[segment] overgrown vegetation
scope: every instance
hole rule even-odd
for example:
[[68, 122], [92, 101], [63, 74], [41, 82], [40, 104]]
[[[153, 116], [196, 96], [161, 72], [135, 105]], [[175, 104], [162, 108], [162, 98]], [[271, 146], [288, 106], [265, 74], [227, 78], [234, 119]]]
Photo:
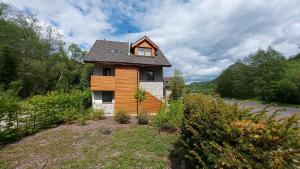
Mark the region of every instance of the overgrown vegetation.
[[71, 122], [75, 119], [85, 119], [89, 116], [87, 111], [83, 111], [91, 105], [91, 98], [90, 94], [87, 90], [89, 85], [89, 79], [92, 69], [90, 65], [83, 64], [83, 59], [86, 55], [86, 51], [83, 51], [78, 45], [73, 43], [65, 51], [66, 45], [62, 40], [62, 36], [50, 27], [41, 27], [39, 22], [36, 17], [21, 12], [1, 2], [0, 3], [0, 103], [0, 130], [1, 134], [0, 141], [2, 143], [15, 140], [21, 137], [55, 125], [67, 122]]
[[5, 90], [12, 89], [17, 95], [23, 98], [41, 94], [45, 94], [49, 91], [56, 90], [61, 90], [68, 92], [73, 89], [86, 89], [88, 86], [89, 76], [92, 70], [91, 65], [83, 64], [82, 61], [86, 54], [77, 44], [71, 44], [66, 51], [65, 48], [65, 44], [62, 40], [62, 35], [50, 27], [45, 28], [40, 26], [41, 25], [36, 17], [19, 12], [0, 1], [0, 86]]
[[266, 101], [299, 104], [300, 102], [300, 60], [299, 58], [300, 54], [294, 58], [289, 59], [285, 59], [282, 55], [270, 47], [268, 50], [258, 50], [255, 54], [251, 55], [243, 61], [239, 61], [232, 65], [224, 71], [217, 79], [217, 90], [221, 95], [225, 97], [248, 98], [257, 98]]
[[85, 110], [91, 106], [91, 95], [89, 91], [74, 90], [69, 93], [61, 92], [58, 91], [54, 92], [50, 92], [46, 95], [37, 95], [30, 98], [21, 102], [15, 97], [8, 92], [2, 91], [0, 93], [1, 112], [0, 123], [1, 121], [0, 130], [0, 144], [15, 140], [27, 135], [34, 133], [43, 129], [50, 128], [63, 123], [70, 122], [76, 119], [88, 116], [88, 111]]
[[266, 112], [252, 113], [248, 110], [244, 109], [240, 109], [235, 105], [229, 105], [225, 103], [220, 99], [214, 97], [206, 96], [202, 94], [189, 95], [185, 99], [185, 117], [181, 129], [181, 137], [175, 147], [176, 149], [175, 153], [179, 159], [184, 161], [187, 168], [297, 168], [299, 165], [299, 152], [300, 144], [299, 119], [295, 116], [280, 120], [276, 119], [276, 115], [267, 116]]
[[130, 123], [130, 119], [131, 119], [130, 115], [127, 111], [123, 110], [118, 110], [120, 111], [115, 112], [114, 117], [115, 121], [119, 122], [121, 124], [125, 124]]
[[173, 100], [177, 100], [182, 98], [185, 92], [185, 84], [184, 80], [183, 75], [179, 70], [176, 69], [175, 68], [174, 73], [170, 81], [169, 82], [171, 92], [170, 99]]
[[172, 100], [174, 101], [170, 101], [170, 103], [162, 106], [154, 118], [154, 122], [153, 120], [154, 125], [160, 129], [168, 131], [179, 131], [180, 126], [182, 121], [183, 115], [183, 110], [184, 106], [182, 101], [180, 100]]

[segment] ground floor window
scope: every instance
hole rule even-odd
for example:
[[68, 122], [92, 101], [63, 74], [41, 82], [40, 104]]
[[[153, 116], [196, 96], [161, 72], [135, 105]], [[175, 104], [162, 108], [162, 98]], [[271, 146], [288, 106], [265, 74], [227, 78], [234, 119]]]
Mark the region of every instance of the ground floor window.
[[105, 103], [112, 103], [113, 97], [113, 92], [103, 92], [102, 95], [102, 102]]

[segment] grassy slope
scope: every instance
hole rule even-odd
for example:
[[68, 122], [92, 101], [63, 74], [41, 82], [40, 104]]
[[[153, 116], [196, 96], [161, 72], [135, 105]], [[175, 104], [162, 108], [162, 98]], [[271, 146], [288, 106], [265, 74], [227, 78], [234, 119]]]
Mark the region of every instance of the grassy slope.
[[[43, 131], [33, 136], [28, 137], [18, 142], [1, 148], [0, 151], [0, 168], [75, 168], [165, 168], [169, 163], [168, 157], [169, 151], [178, 136], [173, 134], [161, 134], [151, 127], [141, 126], [133, 124], [125, 125], [116, 124], [111, 120], [107, 119], [96, 122], [91, 122], [86, 126], [78, 126], [74, 124], [70, 125], [63, 125], [56, 128]], [[107, 127], [113, 132], [109, 135], [103, 135], [102, 130]]]

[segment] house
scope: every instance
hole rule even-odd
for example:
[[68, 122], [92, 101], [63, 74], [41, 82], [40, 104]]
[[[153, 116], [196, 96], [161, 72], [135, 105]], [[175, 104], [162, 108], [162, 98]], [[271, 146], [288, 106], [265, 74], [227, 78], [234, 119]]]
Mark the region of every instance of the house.
[[[158, 111], [162, 103], [164, 95], [163, 76], [163, 67], [170, 67], [171, 65], [158, 46], [146, 36], [145, 36], [133, 43], [130, 43], [130, 37], [128, 42], [123, 42], [103, 40], [97, 40], [92, 47], [84, 61], [85, 62], [94, 64], [94, 69], [91, 78], [91, 84], [90, 84], [92, 92], [93, 108], [98, 109], [102, 109], [109, 115], [113, 115], [113, 113], [119, 110], [124, 110], [134, 114], [143, 111], [154, 113]], [[140, 87], [146, 91], [146, 98], [140, 105], [135, 98], [136, 90]]]

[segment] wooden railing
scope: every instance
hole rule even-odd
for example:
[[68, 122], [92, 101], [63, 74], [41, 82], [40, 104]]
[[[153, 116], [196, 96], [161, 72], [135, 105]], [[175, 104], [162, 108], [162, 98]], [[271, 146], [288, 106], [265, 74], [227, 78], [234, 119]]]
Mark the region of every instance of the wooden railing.
[[115, 89], [115, 76], [100, 76], [92, 75], [91, 78], [91, 90], [95, 90], [110, 91], [114, 91]]

